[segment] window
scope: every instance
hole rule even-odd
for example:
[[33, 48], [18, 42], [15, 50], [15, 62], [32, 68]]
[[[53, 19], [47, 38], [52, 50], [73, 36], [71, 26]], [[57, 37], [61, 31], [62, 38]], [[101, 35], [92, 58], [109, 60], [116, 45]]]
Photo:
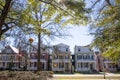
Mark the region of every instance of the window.
[[82, 59], [82, 55], [78, 55], [77, 58], [78, 59]]
[[87, 55], [85, 53], [83, 56], [83, 59], [87, 59]]
[[79, 47], [78, 49], [79, 53], [81, 51]]
[[87, 68], [88, 68], [88, 63], [84, 63], [84, 67]]
[[6, 56], [6, 60], [9, 60], [9, 56]]
[[45, 55], [41, 55], [41, 59], [45, 59]]
[[59, 59], [63, 59], [63, 56], [61, 55], [60, 54]]
[[53, 63], [54, 68], [58, 68], [58, 64], [57, 63]]
[[37, 63], [35, 61], [34, 63], [34, 67], [37, 67]]
[[65, 55], [65, 59], [69, 59], [69, 56], [67, 55]]
[[33, 62], [30, 62], [30, 67], [33, 67]]
[[11, 56], [11, 60], [15, 60], [15, 56]]
[[91, 57], [92, 61], [94, 58], [94, 56], [92, 54]]
[[83, 68], [83, 63], [81, 63], [81, 68]]
[[54, 59], [58, 59], [58, 56], [56, 55], [54, 55]]
[[42, 63], [42, 69], [45, 69], [45, 65], [46, 64]]
[[63, 68], [64, 67], [64, 63], [59, 63], [59, 68]]
[[5, 60], [7, 58], [4, 56], [2, 56], [2, 60]]
[[12, 53], [12, 50], [10, 49], [6, 49], [5, 52], [8, 53]]
[[32, 59], [36, 59], [36, 55], [33, 53], [31, 54], [30, 55], [31, 60]]
[[66, 48], [66, 51], [68, 51], [68, 48]]
[[78, 63], [78, 68], [82, 67], [81, 66], [81, 63]]
[[87, 59], [90, 59], [90, 55], [87, 55]]
[[3, 66], [5, 66], [5, 62], [3, 62]]
[[95, 52], [96, 55], [99, 55], [99, 52]]
[[2, 55], [0, 55], [0, 60], [2, 60]]

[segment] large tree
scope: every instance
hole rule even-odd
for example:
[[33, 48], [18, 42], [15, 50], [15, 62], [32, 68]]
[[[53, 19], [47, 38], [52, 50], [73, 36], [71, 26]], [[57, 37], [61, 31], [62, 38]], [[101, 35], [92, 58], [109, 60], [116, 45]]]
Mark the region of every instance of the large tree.
[[[22, 11], [24, 11], [26, 4], [25, 4], [27, 0], [0, 0], [0, 39], [2, 35], [10, 29], [16, 26], [18, 26], [19, 22], [23, 21], [21, 19], [24, 17], [21, 17], [22, 12], [23, 13]], [[88, 12], [90, 10], [85, 9], [85, 5], [84, 1], [80, 0], [76, 1], [70, 0], [59, 0], [61, 1], [55, 0], [39, 0], [39, 2], [42, 2], [50, 5], [55, 7], [57, 9], [59, 8], [60, 10], [65, 12], [65, 14], [69, 14], [70, 16], [75, 17], [72, 19], [74, 19], [71, 23], [75, 22], [75, 19], [77, 23], [79, 20], [81, 24], [82, 21], [82, 23], [86, 23], [83, 21], [87, 19], [88, 18], [85, 18], [84, 12]], [[34, 2], [36, 2], [36, 0], [29, 0], [30, 3], [31, 1], [31, 5], [34, 5]], [[81, 18], [84, 20], [79, 19]], [[72, 12], [69, 11], [71, 10]], [[76, 16], [77, 14], [77, 18]]]
[[14, 27], [19, 25], [19, 22], [22, 22], [20, 21], [21, 17], [22, 11], [24, 11], [25, 6], [23, 5], [26, 4], [21, 1], [23, 0], [16, 0], [18, 1], [14, 0], [0, 0], [0, 40], [2, 36], [5, 32], [6, 32]]
[[[9, 30], [11, 27], [12, 29], [11, 24], [9, 28], [7, 27], [4, 28], [7, 29], [7, 33], [5, 30], [4, 32], [0, 34], [1, 35], [5, 34], [3, 33], [9, 34], [11, 32], [12, 34], [15, 33], [18, 37], [12, 36], [15, 38], [23, 38], [23, 33], [26, 35], [29, 34], [34, 34], [34, 36], [38, 36], [38, 70], [40, 70], [40, 63], [41, 45], [40, 45], [42, 41], [41, 42], [41, 37], [42, 35], [50, 37], [53, 35], [54, 36], [61, 36], [61, 33], [64, 27], [68, 24], [85, 24], [87, 22], [88, 18], [86, 17], [88, 12], [89, 12], [89, 9], [87, 9], [86, 10], [84, 1], [80, 0], [76, 1], [70, 0], [65, 0], [58, 2], [56, 1], [58, 0], [47, 0], [49, 1], [43, 0], [29, 0], [28, 2], [27, 0], [23, 9], [19, 9], [21, 10], [20, 12], [22, 13], [16, 15], [21, 17], [15, 17], [19, 23], [16, 23], [16, 24], [13, 30], [11, 31]], [[8, 20], [7, 19], [6, 16], [4, 22]], [[3, 29], [3, 25], [2, 23], [1, 29]], [[20, 34], [21, 30], [22, 31], [24, 32], [21, 34]], [[8, 15], [9, 14], [5, 15], [8, 16]], [[19, 37], [20, 35], [22, 37]], [[6, 5], [6, 0], [5, 3]], [[4, 7], [3, 10], [4, 12]], [[9, 13], [11, 13], [10, 11]], [[12, 14], [11, 16], [13, 16]], [[2, 32], [2, 30], [0, 31]], [[8, 38], [8, 35], [7, 36]]]
[[[63, 28], [68, 24], [84, 24], [85, 21], [87, 21], [87, 18], [84, 13], [85, 13], [86, 10], [87, 13], [87, 9], [84, 8], [85, 6], [83, 2], [82, 1], [80, 2], [76, 2], [76, 5], [74, 4], [71, 5], [77, 6], [81, 6], [81, 8], [78, 8], [80, 9], [74, 7], [72, 10], [68, 5], [66, 5], [60, 4], [53, 0], [50, 1], [52, 2], [39, 2], [39, 0], [33, 0], [29, 2], [29, 5], [27, 9], [29, 12], [26, 17], [26, 18], [23, 19], [24, 22], [27, 21], [26, 19], [30, 19], [29, 20], [28, 24], [30, 25], [27, 27], [32, 29], [34, 33], [38, 35], [38, 57], [37, 55], [38, 63], [38, 67], [37, 65], [38, 70], [41, 70], [40, 56], [41, 54], [41, 42], [42, 44], [41, 37], [42, 35], [46, 35], [50, 37], [53, 36], [60, 36], [62, 35], [58, 32], [61, 32], [62, 28]], [[82, 5], [79, 4], [81, 3]], [[78, 12], [80, 11], [81, 13]], [[83, 11], [84, 9], [85, 11]]]
[[[93, 27], [95, 33], [93, 34], [95, 35], [94, 44], [95, 45], [99, 46], [99, 47], [103, 53], [104, 56], [114, 61], [119, 61], [120, 55], [120, 35], [119, 37], [120, 33], [120, 14], [119, 16], [120, 12], [120, 1], [118, 0], [105, 0], [105, 3], [104, 0], [103, 1], [104, 6], [103, 4], [102, 8], [98, 7], [101, 9], [97, 12], [100, 13], [96, 18], [95, 25], [94, 23], [95, 27]], [[103, 3], [99, 2], [100, 3], [102, 4]]]

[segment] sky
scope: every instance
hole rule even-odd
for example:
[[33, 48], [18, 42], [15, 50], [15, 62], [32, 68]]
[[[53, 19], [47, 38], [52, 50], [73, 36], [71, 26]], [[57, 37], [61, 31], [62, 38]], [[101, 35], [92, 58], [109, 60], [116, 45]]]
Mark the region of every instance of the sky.
[[70, 49], [73, 54], [75, 45], [80, 46], [84, 46], [88, 45], [92, 42], [93, 38], [93, 36], [89, 35], [89, 30], [88, 26], [73, 26], [72, 28], [68, 30], [71, 35], [70, 37], [67, 37], [63, 39], [58, 38], [51, 42], [53, 43], [50, 44], [55, 45], [61, 43], [62, 43], [66, 44], [70, 46]]

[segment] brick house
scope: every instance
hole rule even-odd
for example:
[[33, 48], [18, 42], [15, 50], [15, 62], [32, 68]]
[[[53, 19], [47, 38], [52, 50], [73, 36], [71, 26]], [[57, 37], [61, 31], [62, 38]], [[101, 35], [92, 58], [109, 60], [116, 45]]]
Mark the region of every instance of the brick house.
[[10, 45], [9, 45], [5, 47], [6, 48], [2, 50], [0, 54], [0, 68], [9, 69], [11, 67], [13, 69], [19, 69], [20, 67], [25, 65], [24, 61], [25, 62], [24, 60], [26, 59], [22, 56], [24, 56], [24, 52], [20, 51], [16, 48]]
[[[30, 70], [37, 70], [37, 49], [32, 49], [32, 50], [28, 56], [28, 65], [27, 69]], [[48, 66], [49, 54], [49, 50], [47, 49], [45, 50], [41, 50], [40, 63], [41, 61], [41, 70], [46, 71], [44, 70], [48, 70]]]

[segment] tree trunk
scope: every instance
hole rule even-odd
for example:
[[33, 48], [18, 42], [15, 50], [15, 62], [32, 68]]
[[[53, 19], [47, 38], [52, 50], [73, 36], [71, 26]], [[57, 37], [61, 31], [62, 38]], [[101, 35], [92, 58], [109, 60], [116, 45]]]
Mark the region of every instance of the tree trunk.
[[0, 18], [0, 39], [3, 33], [2, 32], [2, 27], [8, 14], [9, 8], [10, 10], [10, 5], [12, 1], [13, 0], [6, 0], [5, 6], [3, 8]]
[[41, 52], [41, 33], [39, 33], [38, 36], [38, 53], [37, 60], [38, 58], [37, 66], [37, 70], [40, 71], [41, 69], [41, 64], [40, 60]]

